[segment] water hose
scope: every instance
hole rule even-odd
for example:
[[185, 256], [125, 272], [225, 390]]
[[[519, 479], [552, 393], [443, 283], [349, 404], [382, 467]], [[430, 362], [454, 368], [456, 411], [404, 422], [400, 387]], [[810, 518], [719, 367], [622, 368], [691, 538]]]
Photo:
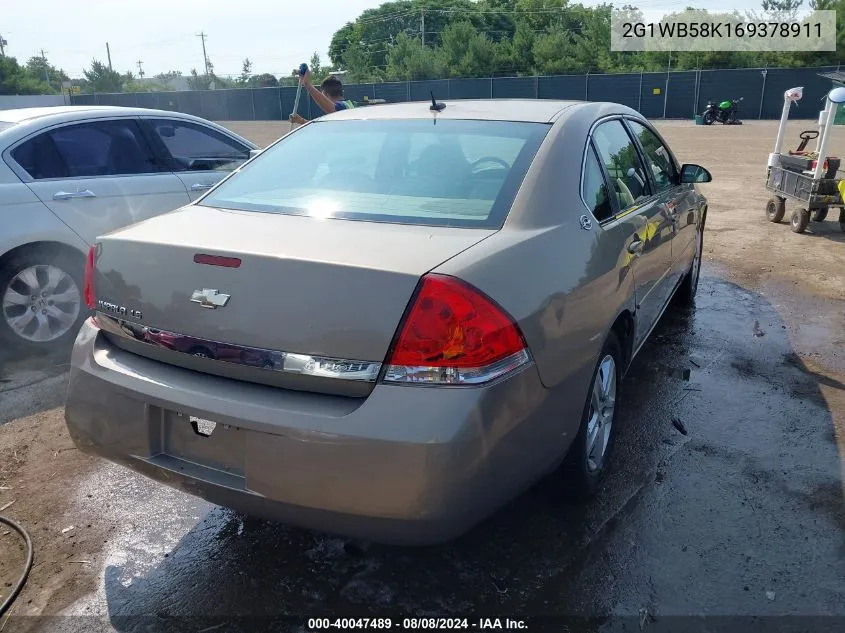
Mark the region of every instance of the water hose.
[[32, 567], [33, 561], [33, 546], [30, 536], [24, 528], [12, 519], [0, 515], [0, 524], [4, 524], [8, 526], [18, 533], [23, 539], [25, 543], [27, 552], [26, 559], [23, 572], [7, 598], [0, 605], [0, 618], [8, 610], [22, 589], [25, 584]]

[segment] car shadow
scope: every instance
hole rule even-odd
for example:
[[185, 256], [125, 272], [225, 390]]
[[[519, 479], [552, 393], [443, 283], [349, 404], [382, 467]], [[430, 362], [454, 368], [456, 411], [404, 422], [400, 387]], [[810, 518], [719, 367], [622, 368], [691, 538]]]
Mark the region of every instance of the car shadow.
[[16, 419], [37, 414], [63, 405], [66, 386], [67, 372], [70, 365], [70, 348], [48, 352], [15, 352], [0, 347], [0, 425]]
[[[845, 525], [839, 460], [831, 412], [818, 383], [842, 390], [842, 382], [807, 370], [791, 346], [786, 329], [774, 308], [762, 296], [722, 280], [703, 276], [694, 309], [670, 308], [636, 360], [622, 386], [613, 465], [596, 499], [584, 506], [565, 500], [561, 480], [545, 480], [452, 544], [421, 548], [367, 547], [336, 537], [284, 526], [215, 507], [179, 534], [156, 525], [167, 521], [161, 510], [137, 501], [139, 531], [133, 532], [132, 543], [104, 572], [104, 600], [111, 626], [120, 632], [177, 630], [180, 622], [194, 630], [259, 630], [257, 622], [238, 618], [281, 618], [273, 623], [304, 624], [307, 617], [350, 616], [382, 617], [433, 616], [463, 617], [500, 614], [585, 616], [577, 630], [598, 630], [620, 614], [637, 616], [639, 603], [654, 600], [654, 576], [678, 585], [671, 599], [691, 612], [708, 609], [681, 594], [699, 595], [688, 586], [707, 585], [713, 609], [766, 610], [766, 600], [735, 604], [722, 595], [720, 575], [709, 575], [698, 559], [682, 570], [668, 563], [654, 569], [652, 563], [710, 540], [722, 544], [708, 553], [708, 562], [736, 566], [753, 539], [756, 556], [773, 565], [787, 565], [797, 557], [796, 570], [780, 578], [780, 592], [803, 582], [802, 592], [813, 592], [813, 582], [798, 570], [811, 549], [841, 542], [837, 535]], [[765, 520], [784, 523], [786, 534], [759, 541], [758, 511], [783, 515]], [[626, 561], [640, 558], [653, 583], [641, 582], [648, 595], [637, 596], [639, 571]], [[796, 526], [816, 522], [809, 541], [791, 542]], [[730, 520], [710, 521], [715, 507], [731, 514]], [[734, 490], [744, 490], [748, 504], [732, 501]], [[663, 533], [664, 528], [686, 520], [686, 528]], [[595, 591], [598, 576], [605, 578], [605, 591]], [[193, 509], [167, 509], [189, 517]], [[666, 514], [652, 506], [667, 505]]]

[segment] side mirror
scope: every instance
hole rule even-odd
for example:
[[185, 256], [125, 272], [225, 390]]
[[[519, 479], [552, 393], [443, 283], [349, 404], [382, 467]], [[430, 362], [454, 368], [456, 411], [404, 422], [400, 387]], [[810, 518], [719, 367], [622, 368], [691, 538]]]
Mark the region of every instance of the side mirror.
[[681, 184], [700, 183], [712, 182], [712, 176], [708, 170], [696, 164], [684, 164], [681, 169]]
[[249, 158], [251, 159], [260, 154], [263, 151], [260, 149], [251, 149], [249, 152]]
[[167, 125], [159, 126], [158, 125], [157, 130], [160, 135], [165, 138], [173, 138], [175, 135], [175, 127]]

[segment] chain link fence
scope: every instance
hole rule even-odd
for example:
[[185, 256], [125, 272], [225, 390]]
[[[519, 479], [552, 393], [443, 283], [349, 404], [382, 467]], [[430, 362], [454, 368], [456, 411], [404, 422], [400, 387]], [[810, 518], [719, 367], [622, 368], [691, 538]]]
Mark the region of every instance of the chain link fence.
[[[393, 102], [430, 100], [432, 91], [438, 100], [506, 98], [529, 98], [618, 102], [633, 108], [648, 118], [690, 119], [704, 110], [708, 101], [744, 98], [739, 112], [742, 119], [779, 119], [783, 103], [783, 92], [789, 88], [799, 86], [804, 87], [804, 96], [791, 116], [798, 119], [816, 119], [823, 105], [821, 101], [831, 88], [830, 80], [820, 77], [819, 73], [839, 70], [835, 67], [702, 70], [664, 72], [452, 79], [402, 82], [351, 84], [345, 86], [346, 98], [359, 102], [375, 99]], [[290, 116], [296, 95], [296, 87], [143, 93], [80, 94], [72, 97], [73, 104], [142, 107], [182, 112], [217, 121], [285, 120]], [[322, 111], [304, 94], [298, 112], [306, 118], [318, 117]]]

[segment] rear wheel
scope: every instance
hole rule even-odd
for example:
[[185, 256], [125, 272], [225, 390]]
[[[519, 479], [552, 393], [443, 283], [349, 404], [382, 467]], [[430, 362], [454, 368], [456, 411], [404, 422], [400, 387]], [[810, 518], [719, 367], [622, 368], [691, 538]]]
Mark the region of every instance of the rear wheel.
[[803, 233], [810, 221], [810, 214], [808, 210], [804, 208], [796, 208], [793, 212], [791, 218], [791, 226], [793, 231], [797, 233]]
[[822, 208], [821, 209], [817, 209], [812, 212], [811, 216], [811, 220], [815, 222], [821, 222], [825, 220], [828, 214], [828, 208]]
[[607, 469], [610, 452], [612, 446], [614, 425], [616, 416], [616, 405], [622, 358], [621, 346], [615, 333], [611, 330], [601, 351], [584, 407], [579, 431], [565, 460], [562, 471], [569, 480], [567, 484], [572, 493], [579, 498], [586, 499], [595, 495], [601, 480]]
[[85, 260], [63, 250], [34, 248], [16, 254], [9, 258], [0, 269], [0, 348], [5, 343], [10, 348], [25, 352], [52, 352], [69, 346], [89, 312], [84, 304], [82, 274]]
[[773, 197], [768, 200], [766, 207], [766, 215], [769, 221], [775, 223], [779, 223], [783, 218], [785, 214], [785, 199], [776, 197]]
[[680, 304], [690, 306], [693, 302], [696, 294], [699, 281], [703, 247], [703, 225], [697, 229], [696, 238], [696, 244], [694, 257], [690, 267], [677, 291], [676, 297]]
[[195, 346], [189, 350], [189, 354], [198, 357], [205, 358], [214, 359], [214, 355], [212, 351], [206, 347], [202, 346]]

